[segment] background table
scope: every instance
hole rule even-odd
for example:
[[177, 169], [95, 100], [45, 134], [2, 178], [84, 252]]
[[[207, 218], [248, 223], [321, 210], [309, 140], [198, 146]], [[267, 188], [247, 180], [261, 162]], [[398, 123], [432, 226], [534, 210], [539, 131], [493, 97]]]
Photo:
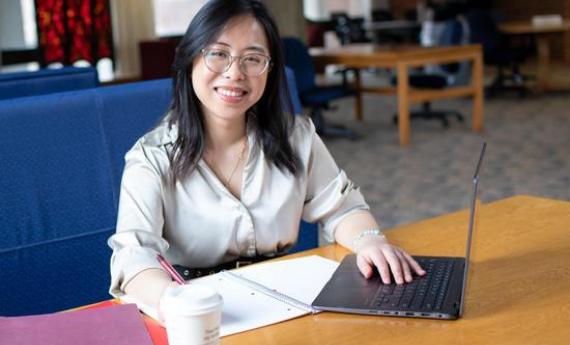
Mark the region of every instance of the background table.
[[[483, 128], [483, 110], [484, 98], [482, 48], [478, 45], [469, 45], [438, 47], [424, 47], [413, 45], [379, 46], [371, 44], [351, 44], [335, 48], [311, 48], [310, 53], [318, 70], [324, 66], [331, 64], [342, 65], [356, 70], [354, 87], [357, 93], [355, 105], [355, 116], [358, 121], [362, 120], [362, 92], [371, 92], [383, 94], [396, 94], [398, 98], [398, 117], [399, 139], [401, 145], [409, 145], [410, 135], [410, 104], [415, 103], [441, 99], [463, 97], [469, 96], [473, 98], [472, 119], [472, 127], [474, 132], [480, 132]], [[471, 83], [466, 86], [451, 87], [439, 90], [433, 89], [414, 89], [410, 87], [408, 77], [410, 68], [425, 66], [431, 64], [440, 64], [463, 61], [472, 61], [472, 74]], [[359, 69], [372, 67], [385, 68], [395, 68], [398, 83], [396, 88], [388, 87], [382, 87], [366, 88], [362, 87]]]
[[570, 21], [564, 21], [559, 25], [548, 25], [540, 26], [532, 25], [530, 21], [517, 21], [513, 22], [507, 22], [500, 24], [499, 28], [501, 32], [511, 35], [533, 35], [536, 37], [538, 62], [537, 65], [537, 83], [536, 92], [564, 90], [570, 90], [570, 85], [555, 85], [550, 79], [550, 43], [553, 36], [557, 35], [561, 35], [570, 30]]

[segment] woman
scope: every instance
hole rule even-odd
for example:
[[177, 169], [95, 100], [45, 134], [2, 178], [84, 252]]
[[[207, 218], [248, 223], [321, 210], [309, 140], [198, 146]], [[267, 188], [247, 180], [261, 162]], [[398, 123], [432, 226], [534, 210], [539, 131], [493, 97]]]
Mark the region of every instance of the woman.
[[412, 280], [412, 273], [425, 274], [418, 264], [404, 251], [389, 244], [381, 234], [360, 192], [337, 166], [307, 118], [295, 117], [283, 111], [284, 64], [276, 25], [262, 4], [254, 0], [211, 0], [194, 17], [176, 52], [173, 102], [163, 120], [155, 129], [143, 136], [127, 154], [121, 189], [117, 230], [108, 243], [114, 250], [111, 262], [111, 293], [116, 296], [127, 293], [150, 305], [158, 306], [162, 293], [173, 282], [155, 259], [159, 252], [174, 264], [213, 271], [242, 259], [270, 257], [284, 253], [296, 243], [300, 219], [319, 222], [327, 238], [355, 251], [359, 268], [365, 276], [370, 277], [375, 266], [385, 283], [390, 282], [390, 270], [398, 284]]

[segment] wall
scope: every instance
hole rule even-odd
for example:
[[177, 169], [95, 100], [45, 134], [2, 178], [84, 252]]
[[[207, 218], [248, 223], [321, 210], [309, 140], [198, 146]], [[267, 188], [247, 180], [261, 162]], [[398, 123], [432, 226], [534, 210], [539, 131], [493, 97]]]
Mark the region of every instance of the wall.
[[390, 0], [389, 3], [390, 8], [391, 12], [396, 19], [402, 19], [405, 17], [406, 11], [415, 9], [418, 1], [416, 0]]
[[9, 0], [11, 1], [0, 1], [0, 49], [6, 49], [10, 48], [15, 49], [22, 49], [26, 48], [24, 34], [23, 30], [22, 13], [19, 1]]
[[289, 0], [285, 1], [281, 0], [266, 0], [265, 3], [273, 15], [276, 21], [282, 36], [293, 36], [298, 37], [305, 41], [306, 38], [306, 23], [303, 14], [303, 0]]

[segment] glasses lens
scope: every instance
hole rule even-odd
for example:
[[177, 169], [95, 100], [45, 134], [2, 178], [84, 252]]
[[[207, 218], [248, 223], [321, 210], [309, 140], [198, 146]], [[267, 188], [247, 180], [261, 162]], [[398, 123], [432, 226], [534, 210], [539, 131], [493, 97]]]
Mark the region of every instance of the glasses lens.
[[[223, 73], [227, 71], [231, 65], [234, 58], [230, 54], [230, 53], [224, 50], [214, 49], [207, 49], [202, 52], [207, 68], [216, 73]], [[241, 71], [248, 76], [258, 76], [264, 73], [270, 62], [270, 58], [264, 55], [255, 53], [253, 54], [247, 54], [239, 57], [239, 66]]]
[[223, 73], [226, 69], [230, 62], [231, 58], [229, 53], [225, 51], [221, 50], [215, 50], [204, 50], [204, 60], [207, 67], [212, 71], [218, 73]]
[[269, 58], [263, 55], [259, 54], [246, 54], [240, 58], [240, 65], [244, 73], [249, 76], [258, 76], [264, 72], [269, 62]]

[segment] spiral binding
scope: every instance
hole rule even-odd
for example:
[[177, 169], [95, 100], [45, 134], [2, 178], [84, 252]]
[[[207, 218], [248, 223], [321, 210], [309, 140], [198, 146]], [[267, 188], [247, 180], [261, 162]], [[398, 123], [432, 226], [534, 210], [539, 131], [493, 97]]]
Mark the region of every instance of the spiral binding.
[[319, 310], [317, 310], [310, 305], [275, 290], [270, 289], [263, 285], [237, 274], [230, 271], [221, 271], [220, 273], [225, 276], [229, 278], [239, 282], [259, 292], [263, 293], [280, 301], [287, 304], [313, 314], [316, 314], [322, 312]]

